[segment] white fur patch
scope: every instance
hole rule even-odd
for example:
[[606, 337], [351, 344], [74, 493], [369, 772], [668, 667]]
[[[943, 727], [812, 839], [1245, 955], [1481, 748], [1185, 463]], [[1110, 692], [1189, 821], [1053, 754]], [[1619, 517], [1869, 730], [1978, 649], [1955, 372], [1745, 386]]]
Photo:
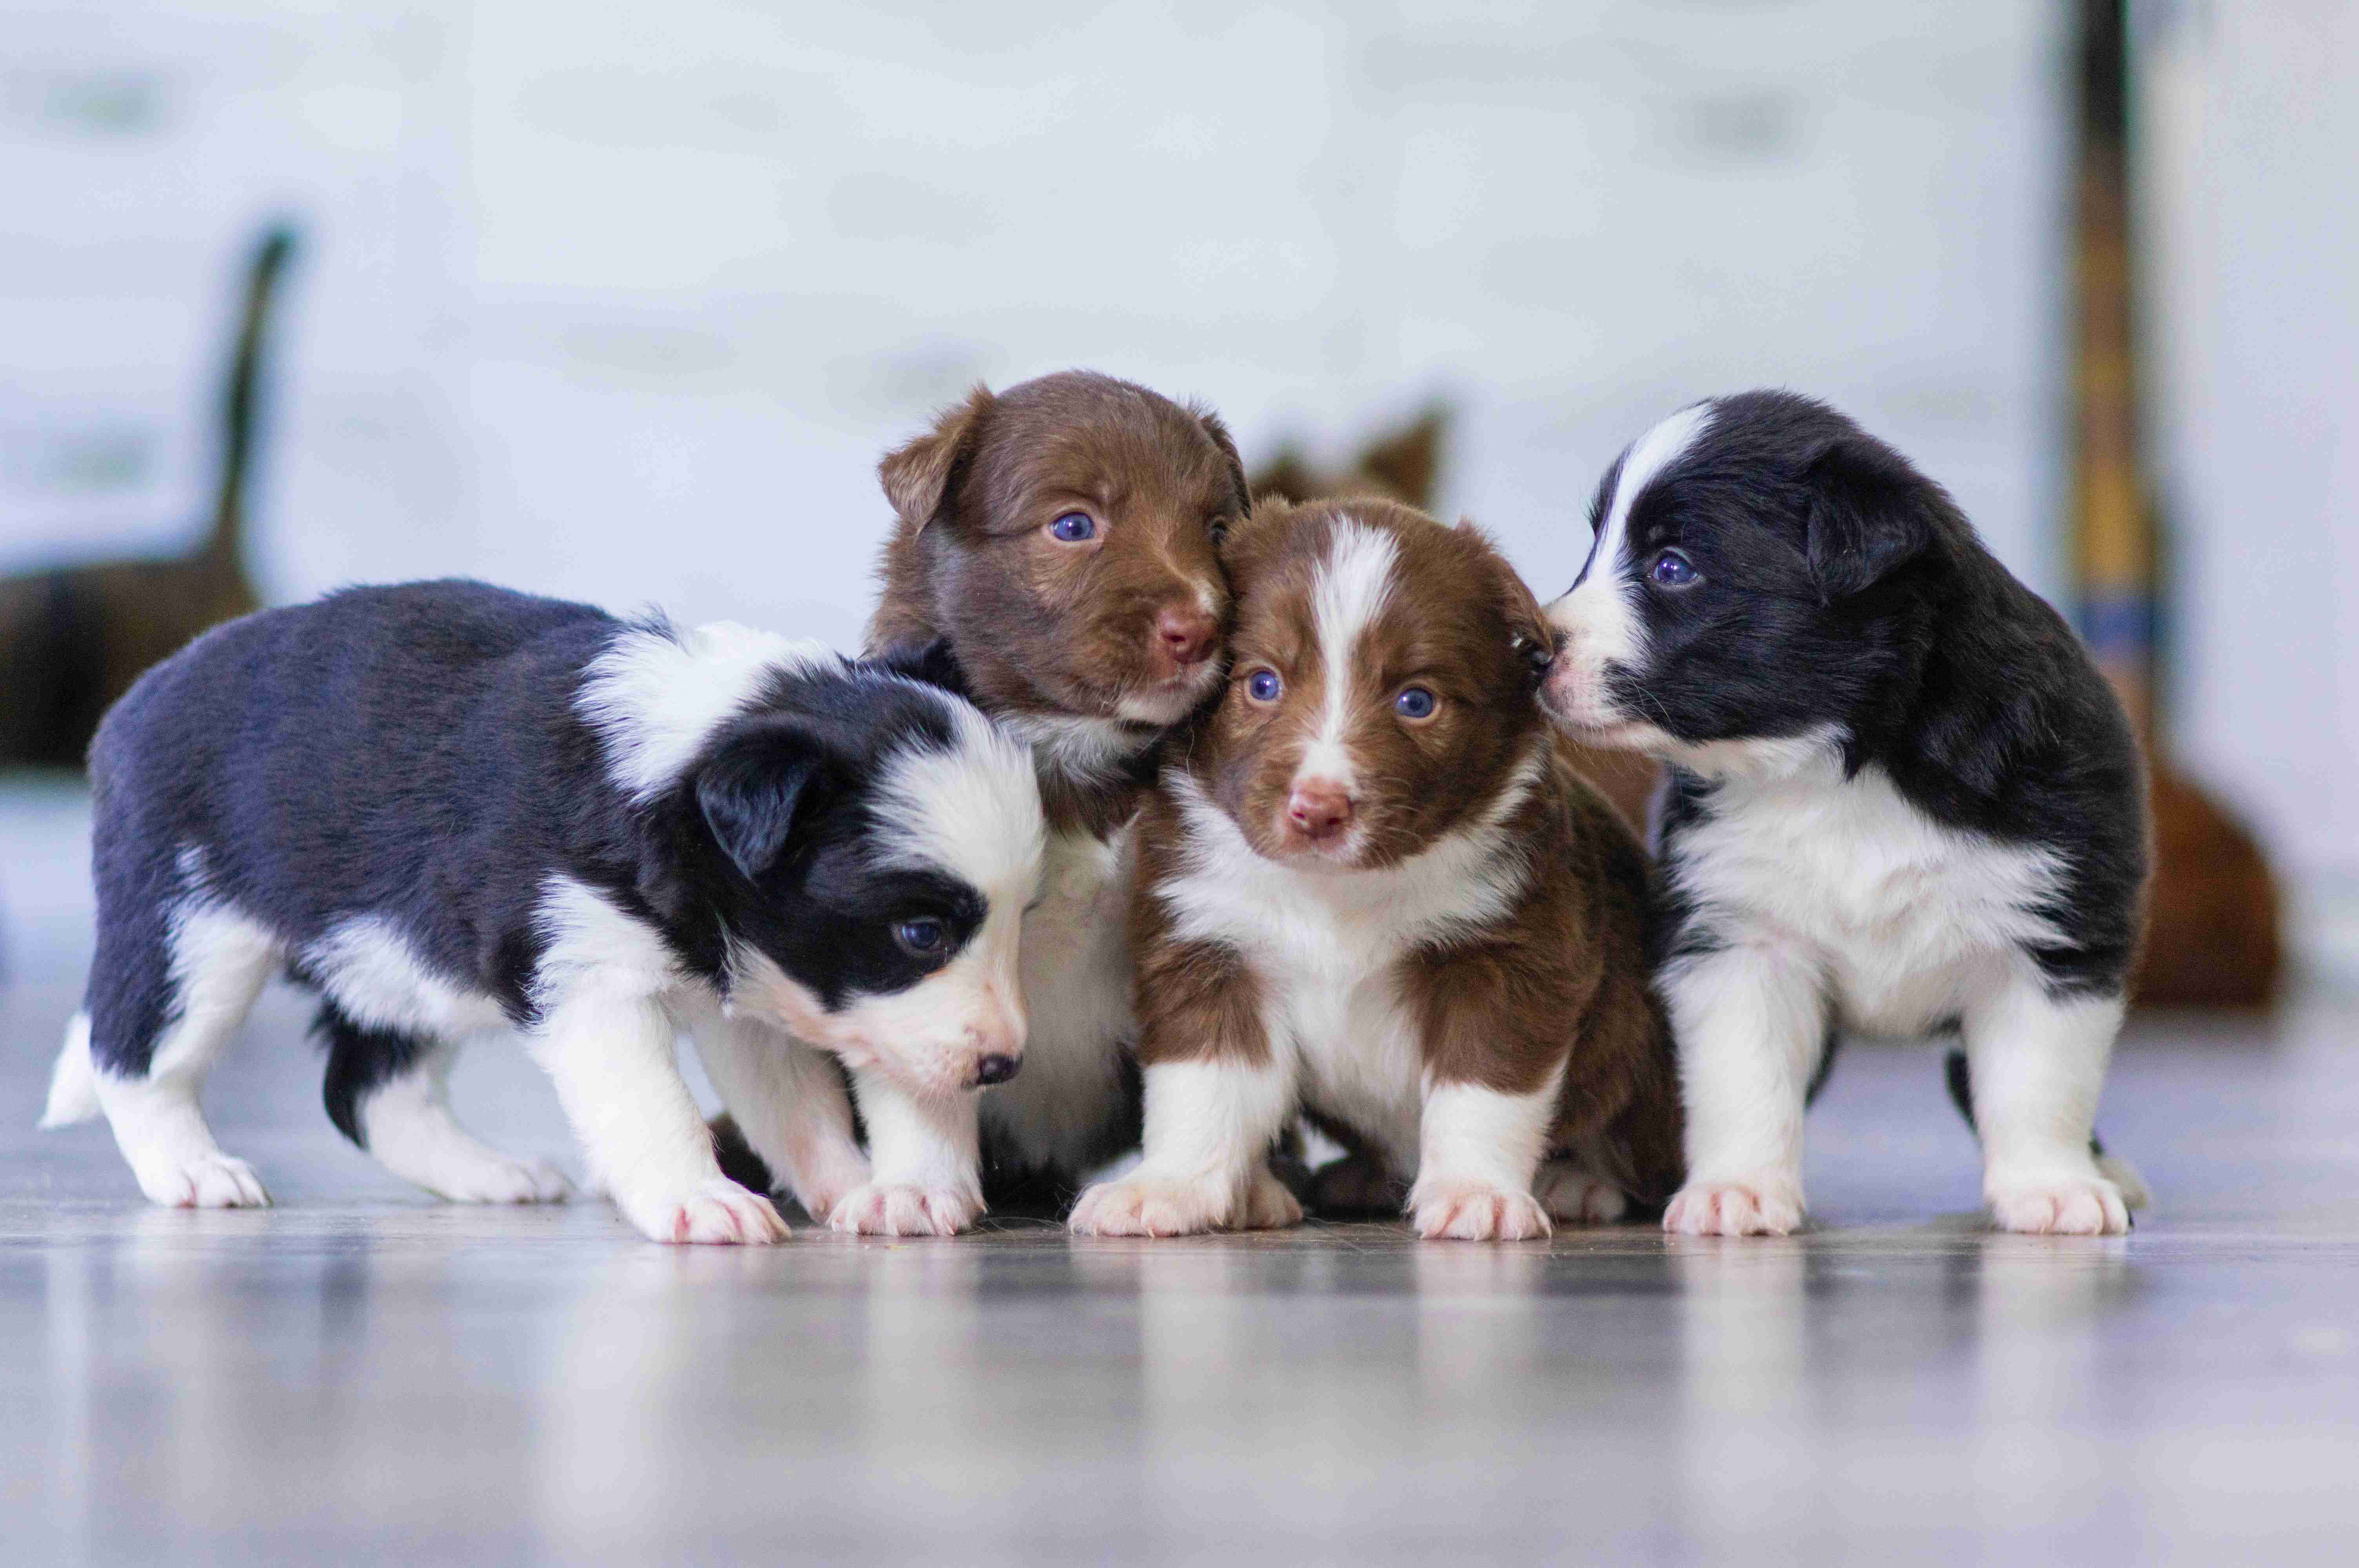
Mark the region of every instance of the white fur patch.
[[397, 924], [382, 914], [364, 914], [339, 921], [300, 954], [303, 968], [317, 979], [322, 989], [354, 1023], [428, 1039], [453, 1041], [508, 1027], [506, 1014], [495, 999], [452, 981], [429, 968]]
[[1648, 486], [1696, 443], [1711, 424], [1714, 409], [1707, 401], [1677, 411], [1647, 432], [1625, 452], [1588, 566], [1573, 588], [1547, 609], [1548, 619], [1567, 639], [1549, 682], [1557, 711], [1569, 724], [1600, 730], [1635, 718], [1613, 707], [1603, 687], [1609, 667], [1635, 667], [1645, 662], [1645, 629], [1636, 603], [1642, 588], [1623, 561], [1631, 510]]
[[1398, 547], [1393, 536], [1344, 517], [1337, 520], [1315, 579], [1311, 599], [1314, 627], [1323, 663], [1323, 703], [1317, 732], [1305, 751], [1293, 779], [1297, 785], [1312, 779], [1330, 781], [1356, 795], [1358, 772], [1344, 740], [1353, 718], [1354, 652], [1363, 636], [1379, 619], [1392, 592]]
[[895, 753], [875, 790], [885, 860], [933, 868], [956, 876], [983, 893], [995, 908], [1006, 902], [1021, 911], [1036, 891], [1046, 833], [1031, 753], [965, 702], [945, 699], [943, 705], [954, 726], [954, 745], [951, 750], [910, 749]]
[[596, 891], [569, 876], [553, 873], [543, 884], [543, 898], [534, 919], [547, 944], [536, 970], [534, 990], [535, 1006], [545, 1012], [581, 994], [640, 998], [659, 996], [685, 978], [655, 930], [622, 912]]
[[625, 630], [589, 665], [576, 703], [583, 718], [601, 732], [614, 780], [636, 801], [652, 800], [678, 780], [714, 730], [740, 710], [774, 673], [832, 665], [838, 657], [819, 641], [796, 640], [725, 622], [715, 622], [673, 636], [637, 628]]
[[49, 1094], [38, 1127], [44, 1130], [82, 1122], [102, 1113], [90, 1052], [91, 1021], [87, 1011], [77, 1011], [70, 1021], [60, 1051], [54, 1064]]
[[999, 726], [1033, 752], [1038, 773], [1083, 780], [1108, 778], [1119, 773], [1156, 738], [1116, 719], [1076, 715], [1018, 713], [1001, 717]]
[[1411, 946], [1491, 925], [1507, 914], [1523, 889], [1528, 868], [1503, 828], [1538, 776], [1537, 753], [1483, 816], [1393, 867], [1332, 871], [1287, 866], [1263, 859], [1193, 780], [1176, 770], [1165, 779], [1188, 824], [1186, 868], [1158, 889], [1178, 939], [1214, 941], [1247, 955], [1265, 989], [1265, 1025], [1273, 1053], [1289, 1061], [1306, 1099], [1349, 1119], [1379, 1143], [1398, 1173], [1416, 1173], [1424, 1086], [1421, 1041], [1401, 1001], [1392, 968]]

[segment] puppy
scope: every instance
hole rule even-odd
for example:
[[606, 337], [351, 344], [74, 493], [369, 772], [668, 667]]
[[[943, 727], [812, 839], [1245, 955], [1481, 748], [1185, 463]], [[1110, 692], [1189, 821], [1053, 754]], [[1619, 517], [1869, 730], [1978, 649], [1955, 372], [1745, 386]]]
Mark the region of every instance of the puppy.
[[[1025, 383], [996, 395], [980, 387], [879, 464], [883, 488], [897, 516], [882, 560], [883, 592], [867, 633], [871, 652], [921, 661], [1031, 747], [1049, 829], [1039, 901], [1025, 916], [1021, 955], [1031, 1038], [1022, 1078], [987, 1090], [979, 1104], [992, 1205], [1063, 1210], [1087, 1171], [1136, 1144], [1138, 1133], [1137, 1074], [1122, 1049], [1130, 1033], [1131, 962], [1125, 928], [1130, 861], [1129, 831], [1158, 740], [1217, 687], [1228, 594], [1215, 545], [1246, 506], [1244, 472], [1234, 445], [1218, 416], [1102, 374], [1071, 371]], [[773, 1146], [752, 1128], [716, 1127], [716, 1135], [756, 1184], [775, 1162]]]
[[1535, 600], [1485, 539], [1389, 502], [1364, 500], [1296, 506], [1265, 501], [1223, 552], [1239, 600], [1229, 690], [1174, 743], [1139, 827], [1140, 872], [1132, 908], [1145, 1101], [1145, 1161], [1128, 1178], [1091, 1188], [1071, 1217], [1077, 1232], [1153, 1236], [1293, 1223], [1301, 1210], [1266, 1162], [1272, 1141], [1300, 1108], [1410, 1182], [1407, 1206], [1420, 1236], [1512, 1239], [1548, 1234], [1550, 1218], [1608, 1219], [1631, 1197], [1659, 1204], [1680, 1177], [1673, 1054], [1646, 979], [1647, 865], [1636, 841], [1571, 769], [1533, 698], [1551, 639]]
[[[800, 1192], [882, 1204], [973, 1177], [971, 1139], [960, 1170], [924, 1163], [972, 1118], [972, 1088], [1012, 1075], [1025, 1048], [1016, 949], [1021, 913], [1037, 882], [1043, 825], [1028, 758], [963, 700], [892, 672], [850, 665], [821, 647], [723, 625], [682, 632], [456, 580], [347, 590], [309, 606], [262, 611], [214, 631], [144, 676], [104, 720], [92, 750], [99, 938], [86, 1000], [56, 1065], [45, 1126], [105, 1114], [144, 1193], [159, 1205], [238, 1207], [269, 1201], [252, 1168], [219, 1150], [198, 1108], [201, 1082], [274, 969], [321, 992], [328, 1111], [339, 1129], [398, 1174], [455, 1202], [557, 1199], [563, 1182], [480, 1143], [453, 1119], [443, 1087], [457, 1046], [471, 1034], [514, 1025], [551, 1076], [594, 1175], [640, 1232], [663, 1242], [774, 1242], [787, 1232], [768, 1201], [725, 1179], [674, 1059], [676, 1031], [690, 1029], [715, 1083], [742, 1117], [797, 1133], [779, 1146]], [[833, 1052], [863, 1088], [876, 1174], [850, 1138], [838, 1072], [799, 1040]]]
[[1669, 1229], [1698, 1234], [1787, 1234], [1803, 1220], [1802, 1111], [1836, 1028], [1887, 1034], [1962, 1030], [1993, 1217], [2011, 1231], [2120, 1232], [2141, 1189], [2127, 1167], [2099, 1168], [2091, 1127], [2141, 925], [2149, 843], [2140, 763], [2123, 710], [2063, 621], [2000, 567], [1945, 492], [1833, 409], [1791, 394], [1755, 391], [1683, 408], [1635, 442], [1605, 475], [1592, 510], [1594, 543], [1574, 587], [1549, 611], [1565, 643], [1542, 691], [1545, 706], [1579, 740], [1653, 753], [1672, 764], [1659, 808], [1659, 856], [1669, 895], [1658, 980], [1680, 1042], [1690, 1176], [1664, 1217]]

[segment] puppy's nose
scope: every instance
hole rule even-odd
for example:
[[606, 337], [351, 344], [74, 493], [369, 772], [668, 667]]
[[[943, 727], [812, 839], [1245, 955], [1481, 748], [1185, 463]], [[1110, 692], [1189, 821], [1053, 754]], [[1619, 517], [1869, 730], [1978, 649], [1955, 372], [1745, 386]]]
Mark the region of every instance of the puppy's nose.
[[1350, 797], [1341, 785], [1327, 780], [1307, 780], [1293, 788], [1288, 802], [1288, 821], [1298, 833], [1313, 842], [1321, 842], [1339, 836], [1349, 824], [1353, 810]]
[[1008, 1081], [1017, 1075], [1022, 1060], [1017, 1056], [1002, 1054], [991, 1054], [981, 1058], [976, 1070], [976, 1083], [978, 1087], [995, 1085]]
[[1169, 606], [1161, 611], [1155, 624], [1158, 643], [1178, 665], [1184, 667], [1201, 663], [1210, 656], [1218, 630], [1212, 619], [1194, 606]]

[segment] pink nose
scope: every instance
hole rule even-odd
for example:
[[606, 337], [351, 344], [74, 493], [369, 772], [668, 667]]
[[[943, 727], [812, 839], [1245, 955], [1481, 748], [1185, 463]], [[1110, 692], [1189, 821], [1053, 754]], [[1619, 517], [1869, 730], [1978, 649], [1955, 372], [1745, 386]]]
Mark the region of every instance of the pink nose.
[[1198, 665], [1210, 656], [1218, 629], [1210, 617], [1192, 606], [1167, 606], [1158, 616], [1155, 628], [1158, 645], [1180, 667]]
[[1288, 822], [1298, 834], [1313, 842], [1322, 842], [1340, 836], [1349, 825], [1353, 811], [1350, 796], [1341, 785], [1329, 780], [1314, 779], [1299, 784], [1290, 794], [1287, 812]]

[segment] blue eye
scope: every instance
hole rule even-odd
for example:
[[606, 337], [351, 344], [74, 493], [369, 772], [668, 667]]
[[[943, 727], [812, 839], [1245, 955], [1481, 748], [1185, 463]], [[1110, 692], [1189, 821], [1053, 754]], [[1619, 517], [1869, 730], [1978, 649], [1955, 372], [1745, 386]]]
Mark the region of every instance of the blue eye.
[[1691, 561], [1677, 549], [1667, 549], [1657, 556], [1649, 567], [1647, 576], [1658, 587], [1677, 588], [1688, 586], [1698, 580], [1699, 575]]
[[1265, 668], [1255, 671], [1247, 679], [1246, 686], [1247, 694], [1254, 701], [1266, 704], [1277, 700], [1283, 689], [1282, 680], [1274, 671]]
[[1429, 718], [1435, 712], [1438, 703], [1435, 695], [1428, 688], [1413, 686], [1404, 689], [1397, 695], [1394, 705], [1397, 712], [1408, 719], [1419, 719]]
[[947, 929], [941, 921], [930, 918], [920, 918], [902, 922], [894, 928], [894, 937], [906, 949], [914, 955], [924, 957], [934, 956], [941, 950], [947, 940]]
[[1086, 542], [1095, 536], [1098, 528], [1093, 518], [1085, 513], [1071, 512], [1059, 515], [1050, 525], [1049, 530], [1053, 537], [1061, 542], [1070, 543]]

